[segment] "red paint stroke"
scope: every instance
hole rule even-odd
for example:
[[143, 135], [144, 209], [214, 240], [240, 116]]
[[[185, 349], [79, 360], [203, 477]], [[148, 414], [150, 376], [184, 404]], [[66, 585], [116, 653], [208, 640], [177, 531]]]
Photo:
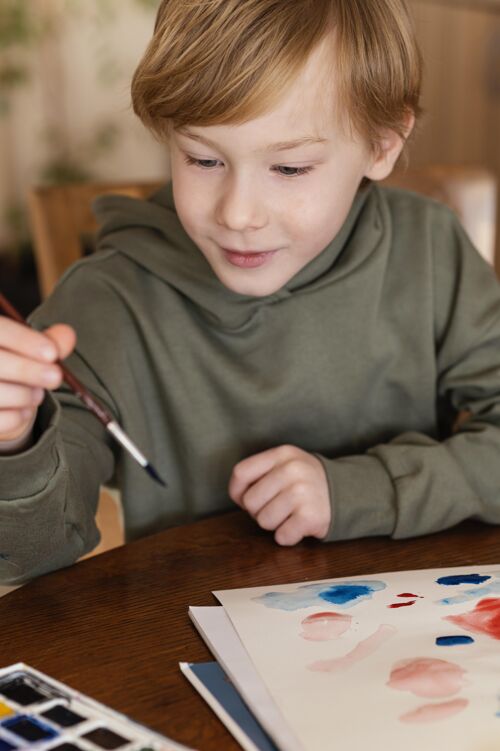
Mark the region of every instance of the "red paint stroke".
[[442, 619], [452, 622], [465, 630], [477, 633], [485, 634], [496, 640], [500, 640], [500, 598], [485, 598], [477, 603], [473, 611], [461, 614], [446, 616]]
[[421, 596], [411, 593], [403, 593], [396, 595], [397, 597], [406, 598], [423, 598], [423, 596]]
[[412, 600], [412, 601], [398, 603], [394, 603], [387, 606], [389, 608], [398, 608], [410, 606], [415, 604], [416, 600]]
[[470, 702], [464, 698], [458, 698], [446, 702], [423, 705], [400, 716], [399, 720], [404, 723], [415, 724], [434, 722], [442, 720], [454, 715], [465, 709]]
[[351, 627], [352, 616], [346, 614], [327, 611], [312, 614], [306, 617], [301, 623], [303, 630], [300, 634], [303, 639], [314, 641], [324, 641], [334, 639], [339, 637]]
[[464, 684], [464, 677], [465, 670], [455, 663], [440, 659], [421, 657], [399, 660], [393, 667], [387, 685], [397, 690], [408, 691], [417, 696], [428, 698], [438, 698], [451, 696], [461, 690]]
[[375, 632], [360, 642], [348, 653], [340, 658], [318, 661], [308, 666], [308, 669], [317, 672], [335, 672], [346, 669], [375, 652], [380, 646], [398, 631], [394, 626], [383, 624], [377, 628]]

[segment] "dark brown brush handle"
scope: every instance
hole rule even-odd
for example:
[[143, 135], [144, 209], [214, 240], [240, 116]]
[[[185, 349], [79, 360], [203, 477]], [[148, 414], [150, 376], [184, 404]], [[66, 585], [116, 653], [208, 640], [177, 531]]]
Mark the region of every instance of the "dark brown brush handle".
[[57, 360], [57, 365], [61, 368], [65, 382], [95, 416], [106, 426], [114, 419], [94, 398], [83, 385], [79, 380], [61, 361]]

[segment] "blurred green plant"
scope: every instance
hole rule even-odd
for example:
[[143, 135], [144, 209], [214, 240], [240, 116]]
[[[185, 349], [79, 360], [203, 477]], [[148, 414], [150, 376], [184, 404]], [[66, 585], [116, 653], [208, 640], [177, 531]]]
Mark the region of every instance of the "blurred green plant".
[[39, 35], [39, 30], [36, 22], [29, 9], [29, 5], [23, 0], [2, 0], [0, 7], [0, 115], [4, 115], [8, 112], [11, 90], [29, 81], [29, 62], [26, 56], [26, 50]]
[[45, 132], [45, 138], [50, 146], [51, 155], [40, 171], [40, 181], [49, 185], [82, 182], [95, 178], [95, 173], [86, 165], [94, 163], [101, 157], [110, 152], [117, 144], [120, 134], [120, 128], [113, 121], [105, 121], [97, 126], [90, 140], [80, 143], [73, 149], [68, 149], [61, 146], [64, 140], [59, 129], [51, 128]]
[[35, 28], [32, 15], [29, 11], [28, 3], [24, 0], [4, 0], [0, 6], [0, 49], [3, 49], [14, 44], [22, 44], [30, 41], [33, 37], [35, 32]]

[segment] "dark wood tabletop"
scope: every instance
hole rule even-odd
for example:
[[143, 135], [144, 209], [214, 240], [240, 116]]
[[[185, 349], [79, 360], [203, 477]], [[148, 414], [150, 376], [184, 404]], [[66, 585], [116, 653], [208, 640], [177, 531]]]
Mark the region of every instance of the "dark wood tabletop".
[[163, 532], [87, 560], [34, 581], [0, 599], [0, 667], [22, 661], [175, 740], [202, 751], [238, 750], [236, 743], [179, 670], [178, 661], [201, 661], [213, 659], [192, 625], [188, 615], [188, 605], [215, 605], [212, 590], [249, 586], [264, 586], [334, 577], [372, 574], [398, 570], [500, 563], [500, 528], [470, 522], [442, 534], [401, 541], [378, 538], [327, 544], [310, 540], [292, 548], [279, 548], [268, 533], [262, 532], [246, 514], [239, 511]]

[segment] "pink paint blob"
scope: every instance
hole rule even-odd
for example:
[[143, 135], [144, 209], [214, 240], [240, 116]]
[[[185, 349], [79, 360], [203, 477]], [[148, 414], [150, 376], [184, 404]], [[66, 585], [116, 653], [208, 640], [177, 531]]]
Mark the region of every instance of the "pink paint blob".
[[385, 641], [395, 634], [397, 630], [394, 626], [381, 624], [375, 632], [360, 642], [348, 653], [342, 657], [329, 660], [318, 661], [308, 666], [308, 669], [317, 672], [335, 672], [346, 669], [375, 652]]
[[424, 705], [404, 714], [399, 718], [401, 722], [412, 724], [416, 724], [434, 722], [442, 720], [457, 714], [465, 709], [470, 702], [464, 698], [458, 698], [446, 702]]
[[338, 638], [350, 628], [352, 620], [352, 616], [333, 612], [320, 612], [307, 616], [301, 623], [303, 630], [301, 634], [302, 638], [313, 641], [324, 641]]
[[463, 676], [466, 671], [456, 664], [445, 660], [432, 658], [412, 658], [396, 662], [392, 670], [387, 685], [397, 690], [409, 691], [418, 696], [428, 698], [437, 698], [450, 696], [458, 692], [464, 684]]
[[398, 608], [410, 606], [415, 604], [416, 600], [410, 600], [412, 601], [398, 603], [394, 603], [387, 606], [389, 608]]
[[500, 639], [500, 598], [485, 598], [477, 603], [473, 611], [457, 615], [450, 616], [446, 616], [442, 619], [453, 623], [468, 631], [485, 634], [494, 639]]

